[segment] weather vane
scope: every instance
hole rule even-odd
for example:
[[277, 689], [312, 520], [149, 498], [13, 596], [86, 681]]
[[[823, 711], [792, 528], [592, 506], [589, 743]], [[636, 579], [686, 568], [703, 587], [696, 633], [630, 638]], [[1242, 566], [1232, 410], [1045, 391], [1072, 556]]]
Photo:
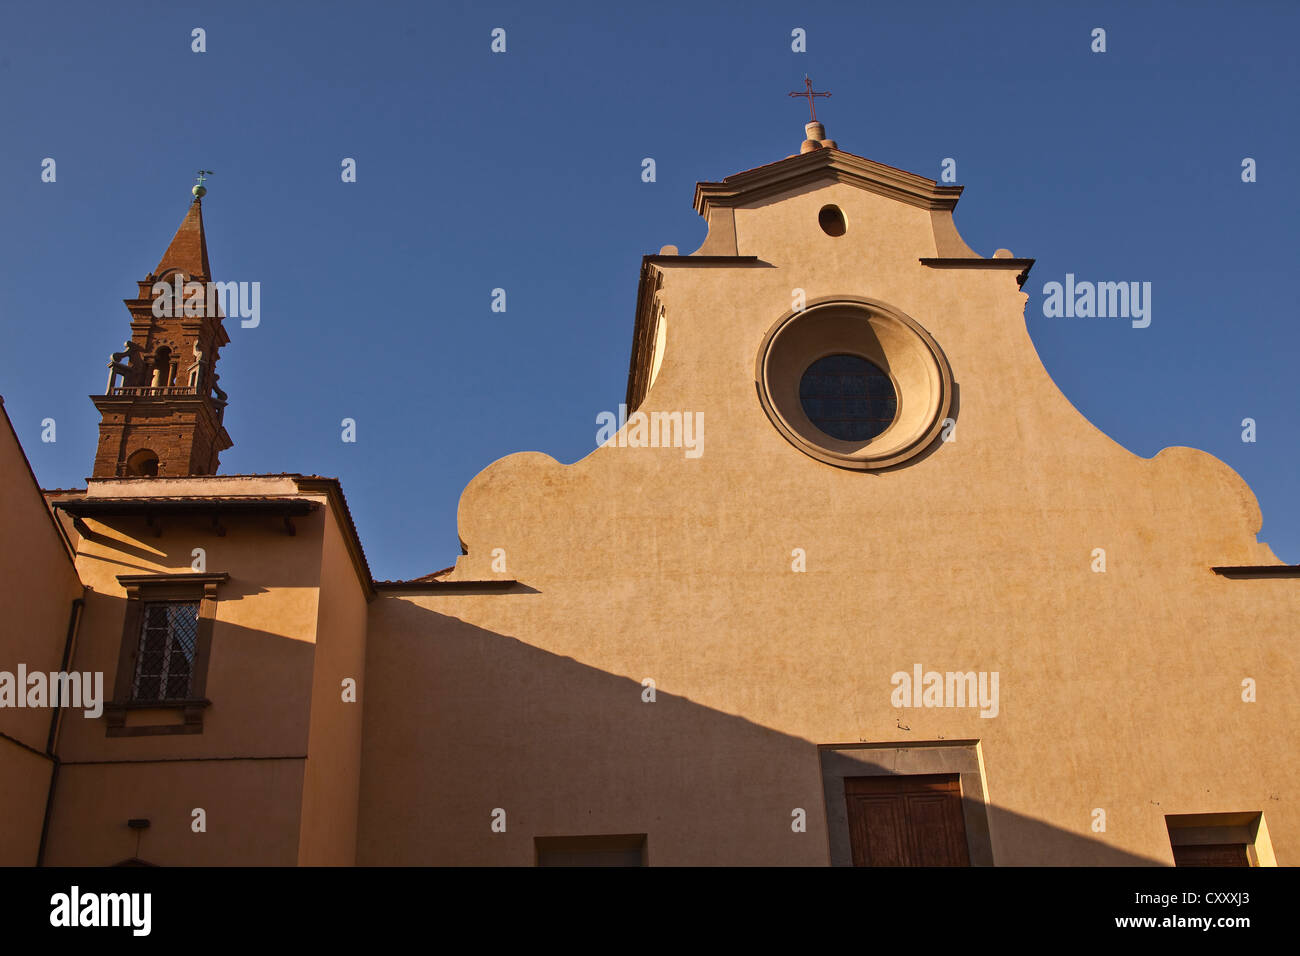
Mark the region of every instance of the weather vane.
[[214, 171], [199, 169], [197, 179], [197, 184], [192, 188], [192, 192], [196, 198], [200, 198], [206, 194], [207, 190], [203, 184], [206, 177], [212, 175]]
[[816, 122], [814, 97], [822, 96], [827, 97], [833, 95], [829, 92], [815, 92], [810, 79], [805, 73], [805, 91], [798, 91], [790, 92], [788, 95], [792, 97], [806, 97], [809, 105], [812, 121]]

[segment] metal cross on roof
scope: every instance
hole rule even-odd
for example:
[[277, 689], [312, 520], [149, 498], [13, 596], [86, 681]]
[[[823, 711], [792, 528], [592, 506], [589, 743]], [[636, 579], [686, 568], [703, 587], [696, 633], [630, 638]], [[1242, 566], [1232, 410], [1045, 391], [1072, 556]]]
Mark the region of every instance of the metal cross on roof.
[[829, 92], [815, 92], [810, 79], [806, 73], [805, 78], [805, 91], [801, 92], [797, 91], [791, 92], [788, 95], [792, 97], [806, 97], [809, 105], [812, 121], [816, 122], [814, 97], [822, 96], [827, 97], [833, 94]]

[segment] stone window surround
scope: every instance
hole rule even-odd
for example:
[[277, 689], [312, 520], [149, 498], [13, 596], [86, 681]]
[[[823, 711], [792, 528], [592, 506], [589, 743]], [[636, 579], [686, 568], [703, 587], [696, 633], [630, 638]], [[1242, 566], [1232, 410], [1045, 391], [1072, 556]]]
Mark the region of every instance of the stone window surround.
[[[116, 578], [125, 590], [127, 600], [112, 701], [105, 705], [106, 732], [108, 737], [203, 733], [203, 713], [210, 702], [205, 695], [218, 588], [230, 578], [227, 572], [138, 575], [120, 575]], [[139, 651], [144, 604], [155, 601], [197, 601], [199, 605], [196, 648], [189, 697], [178, 701], [136, 701], [132, 699], [135, 665]], [[175, 724], [126, 726], [126, 716], [130, 710], [178, 710], [183, 712], [183, 723]]]
[[[951, 368], [939, 344], [916, 320], [884, 302], [852, 294], [812, 298], [803, 309], [786, 312], [767, 332], [757, 353], [754, 374], [758, 399], [769, 420], [791, 444], [814, 459], [843, 468], [870, 471], [897, 466], [922, 453], [937, 438], [952, 407], [956, 386]], [[899, 409], [892, 425], [868, 442], [844, 442], [822, 432], [807, 417], [798, 398], [799, 384], [808, 367], [817, 359], [834, 354], [856, 354], [868, 360], [890, 376]]]
[[1171, 846], [1197, 845], [1231, 843], [1245, 845], [1249, 866], [1277, 866], [1263, 811], [1246, 811], [1240, 812], [1187, 813], [1164, 815]]
[[844, 781], [846, 777], [958, 773], [962, 797], [963, 816], [971, 866], [994, 866], [988, 818], [982, 754], [978, 740], [932, 741], [819, 745], [818, 749], [824, 793], [831, 866], [852, 866], [852, 858]]

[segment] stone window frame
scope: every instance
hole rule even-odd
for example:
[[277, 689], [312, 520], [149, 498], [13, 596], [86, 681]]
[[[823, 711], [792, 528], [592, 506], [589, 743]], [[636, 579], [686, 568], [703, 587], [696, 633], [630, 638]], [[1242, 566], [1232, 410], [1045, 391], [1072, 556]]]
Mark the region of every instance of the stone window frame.
[[818, 747], [824, 794], [830, 862], [831, 866], [853, 866], [844, 781], [846, 777], [945, 774], [958, 774], [969, 860], [971, 867], [995, 865], [989, 826], [983, 758], [979, 740], [941, 740], [910, 743], [889, 742], [822, 745]]
[[[105, 705], [107, 737], [203, 733], [203, 714], [210, 703], [205, 694], [219, 586], [229, 580], [229, 573], [222, 572], [142, 575], [120, 575], [116, 578], [126, 592], [126, 605], [112, 701]], [[138, 701], [131, 698], [140, 647], [144, 607], [148, 602], [175, 602], [184, 601], [197, 602], [199, 606], [195, 654], [188, 698], [176, 701]], [[183, 723], [175, 724], [126, 726], [126, 716], [132, 710], [180, 710], [183, 714]]]
[[[756, 356], [754, 374], [757, 397], [765, 414], [787, 441], [808, 456], [828, 464], [852, 470], [875, 471], [895, 467], [920, 456], [933, 445], [955, 409], [957, 388], [950, 364], [936, 340], [918, 321], [883, 301], [855, 295], [833, 295], [811, 299], [803, 308], [786, 312], [766, 333]], [[888, 428], [868, 441], [842, 441], [823, 432], [808, 418], [799, 399], [799, 384], [811, 364], [821, 358], [838, 354], [856, 355], [872, 363], [890, 378], [897, 404], [895, 418]]]
[[1273, 867], [1277, 865], [1263, 811], [1241, 811], [1236, 812], [1184, 813], [1165, 815], [1165, 822], [1171, 846], [1230, 844], [1245, 845], [1249, 867]]

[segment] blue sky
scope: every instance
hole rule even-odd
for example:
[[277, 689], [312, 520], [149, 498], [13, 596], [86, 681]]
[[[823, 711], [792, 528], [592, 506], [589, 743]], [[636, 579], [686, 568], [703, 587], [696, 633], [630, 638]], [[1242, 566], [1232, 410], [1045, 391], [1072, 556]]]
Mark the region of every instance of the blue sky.
[[[377, 579], [411, 577], [451, 564], [458, 552], [455, 515], [461, 489], [495, 458], [529, 449], [574, 462], [595, 447], [596, 416], [624, 398], [640, 257], [670, 243], [691, 252], [705, 233], [691, 206], [693, 186], [784, 157], [798, 147], [806, 106], [785, 96], [808, 74], [833, 96], [817, 113], [842, 148], [935, 179], [950, 156], [966, 189], [955, 218], [966, 241], [983, 256], [1002, 246], [1035, 259], [1027, 325], [1048, 371], [1083, 415], [1144, 458], [1171, 444], [1203, 448], [1235, 467], [1260, 498], [1264, 539], [1285, 562], [1300, 562], [1300, 387], [1297, 315], [1296, 58], [1300, 6], [1293, 3], [700, 3], [6, 3], [0, 10], [0, 275], [0, 392], [43, 486], [81, 487], [92, 466], [98, 416], [86, 395], [102, 391], [107, 357], [129, 334], [124, 299], [156, 264], [186, 210], [195, 169], [215, 169], [204, 211], [214, 278], [262, 282], [261, 326], [245, 330], [232, 320], [220, 367], [234, 446], [222, 456], [223, 473], [302, 472], [340, 477]], [[1043, 318], [1041, 286], [1070, 272], [1082, 279], [1151, 281], [1153, 324]], [[342, 418], [357, 419], [358, 442], [340, 442]], [[357, 159], [357, 183], [340, 182], [342, 158]], [[1107, 53], [1090, 52], [1092, 28], [1107, 30]], [[42, 158], [57, 160], [57, 183], [41, 183]], [[489, 310], [494, 287], [507, 289], [507, 313]], [[1257, 160], [1258, 182], [1241, 182], [1242, 158]], [[489, 51], [494, 27], [506, 29], [507, 53]], [[641, 182], [641, 158], [656, 159], [657, 182]], [[207, 53], [191, 52], [192, 28], [206, 30]], [[1240, 441], [1244, 417], [1257, 420], [1258, 441]], [[793, 28], [807, 31], [807, 53], [791, 52]], [[57, 420], [57, 442], [40, 442], [45, 417]]]

